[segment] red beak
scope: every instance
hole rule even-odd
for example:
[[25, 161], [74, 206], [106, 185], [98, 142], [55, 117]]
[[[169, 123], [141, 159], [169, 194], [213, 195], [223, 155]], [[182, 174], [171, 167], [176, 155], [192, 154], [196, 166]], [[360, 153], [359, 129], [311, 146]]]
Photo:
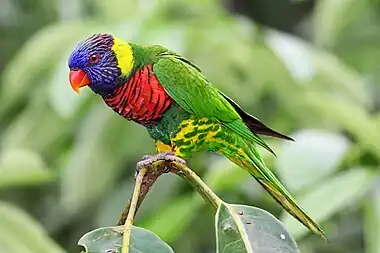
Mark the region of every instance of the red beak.
[[69, 80], [72, 88], [75, 92], [79, 93], [79, 89], [82, 87], [86, 86], [91, 83], [86, 73], [82, 70], [70, 70], [69, 76]]

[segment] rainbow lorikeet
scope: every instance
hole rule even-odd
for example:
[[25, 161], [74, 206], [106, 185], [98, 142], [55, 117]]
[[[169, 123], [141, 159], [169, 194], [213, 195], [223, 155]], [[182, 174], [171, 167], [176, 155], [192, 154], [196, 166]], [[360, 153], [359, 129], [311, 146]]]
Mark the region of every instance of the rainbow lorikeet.
[[256, 147], [260, 146], [273, 153], [271, 149], [258, 135], [265, 135], [290, 140], [292, 139], [269, 128], [260, 121], [246, 112], [230, 98], [214, 87], [201, 72], [199, 68], [187, 59], [159, 45], [140, 45], [126, 41], [109, 34], [95, 34], [79, 43], [71, 54], [68, 63], [70, 70], [69, 77], [72, 88], [78, 93], [81, 87], [87, 86], [102, 97], [105, 103], [120, 115], [128, 120], [132, 120], [145, 127], [150, 135], [155, 141], [156, 149], [159, 154], [155, 159], [163, 159], [176, 160], [182, 162], [197, 151], [209, 151], [219, 153], [246, 170], [292, 215], [312, 231], [324, 237], [324, 233], [318, 224], [297, 204], [295, 200], [270, 170], [265, 165]]

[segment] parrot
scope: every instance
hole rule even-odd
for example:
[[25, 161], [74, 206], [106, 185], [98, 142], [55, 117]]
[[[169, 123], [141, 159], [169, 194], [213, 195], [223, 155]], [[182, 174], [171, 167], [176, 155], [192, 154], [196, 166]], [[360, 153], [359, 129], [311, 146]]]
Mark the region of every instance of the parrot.
[[71, 87], [75, 92], [79, 93], [81, 88], [88, 87], [96, 94], [102, 98], [105, 104], [122, 117], [145, 127], [155, 144], [156, 158], [144, 156], [148, 163], [158, 159], [176, 161], [183, 163], [196, 152], [211, 152], [224, 156], [235, 164], [248, 172], [283, 208], [312, 232], [326, 239], [324, 232], [318, 223], [300, 206], [275, 175], [265, 164], [259, 152], [259, 146], [275, 155], [274, 151], [264, 142], [260, 136], [267, 136], [292, 141], [293, 139], [268, 127], [258, 119], [247, 112], [233, 100], [213, 85], [197, 66], [187, 58], [161, 45], [139, 44], [120, 38], [109, 33], [95, 33], [85, 38], [75, 45], [68, 58], [69, 80]]

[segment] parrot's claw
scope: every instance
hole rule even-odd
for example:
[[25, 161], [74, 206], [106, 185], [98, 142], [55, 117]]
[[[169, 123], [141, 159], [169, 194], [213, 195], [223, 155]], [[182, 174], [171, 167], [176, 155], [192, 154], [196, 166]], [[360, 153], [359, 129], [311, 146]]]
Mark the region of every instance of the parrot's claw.
[[176, 154], [173, 152], [163, 152], [158, 154], [152, 155], [145, 155], [143, 156], [141, 161], [137, 162], [136, 169], [136, 173], [137, 173], [143, 168], [150, 165], [155, 162], [160, 160], [165, 161], [172, 162], [176, 162], [186, 165], [186, 161], [183, 159], [174, 155]]

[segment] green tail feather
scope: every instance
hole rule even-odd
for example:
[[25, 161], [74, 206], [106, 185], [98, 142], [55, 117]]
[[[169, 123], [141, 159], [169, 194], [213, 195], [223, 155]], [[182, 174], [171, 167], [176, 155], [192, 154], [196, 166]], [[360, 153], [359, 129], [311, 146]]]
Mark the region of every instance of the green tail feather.
[[[319, 235], [326, 240], [327, 239], [322, 229], [317, 222], [312, 219], [296, 202], [295, 200], [271, 171], [269, 170], [261, 159], [260, 156], [254, 147], [246, 153], [249, 157], [251, 166], [244, 166], [248, 171], [266, 190], [284, 209], [304, 225], [310, 230], [315, 233]], [[247, 161], [241, 161], [247, 165]]]
[[234, 131], [238, 128], [231, 128], [231, 125], [225, 126], [216, 121], [205, 118], [194, 117], [183, 121], [180, 125], [178, 131], [171, 140], [176, 149], [176, 155], [185, 158], [190, 156], [193, 152], [205, 150], [219, 153], [230, 159], [234, 163], [247, 170], [279, 203], [284, 209], [292, 215], [313, 232], [320, 235], [324, 238], [326, 238], [320, 226], [300, 207], [289, 193], [270, 170], [265, 165], [261, 158], [256, 146], [262, 143], [256, 143], [250, 138], [245, 138], [246, 136]]

